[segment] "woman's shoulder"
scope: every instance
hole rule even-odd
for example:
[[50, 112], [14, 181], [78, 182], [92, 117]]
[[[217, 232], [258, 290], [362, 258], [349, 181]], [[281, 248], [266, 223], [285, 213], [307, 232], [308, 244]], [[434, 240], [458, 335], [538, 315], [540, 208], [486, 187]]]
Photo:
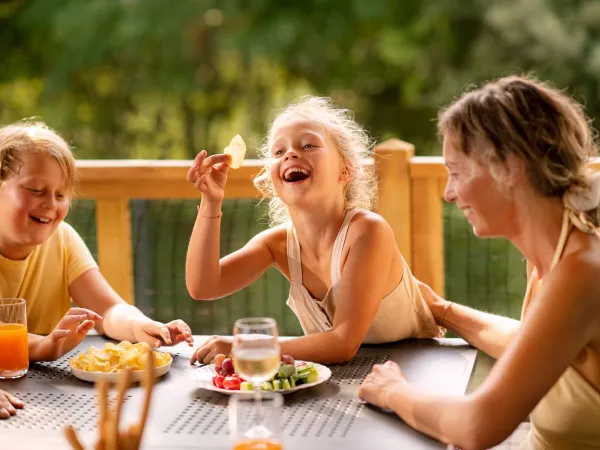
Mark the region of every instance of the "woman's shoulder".
[[600, 320], [600, 238], [598, 242], [569, 253], [563, 256], [548, 278], [552, 278], [552, 286], [560, 291], [561, 296], [570, 298], [583, 308], [589, 312], [596, 311]]

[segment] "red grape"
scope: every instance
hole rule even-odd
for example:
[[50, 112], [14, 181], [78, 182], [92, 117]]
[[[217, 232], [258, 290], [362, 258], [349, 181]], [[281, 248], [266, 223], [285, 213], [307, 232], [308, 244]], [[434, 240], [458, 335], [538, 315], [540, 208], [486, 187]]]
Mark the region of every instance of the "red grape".
[[295, 364], [294, 358], [289, 355], [283, 355], [281, 359], [284, 364], [290, 365], [294, 366]]
[[223, 360], [222, 367], [222, 371], [230, 375], [234, 373], [234, 368], [232, 360], [229, 358], [225, 358], [227, 359]]

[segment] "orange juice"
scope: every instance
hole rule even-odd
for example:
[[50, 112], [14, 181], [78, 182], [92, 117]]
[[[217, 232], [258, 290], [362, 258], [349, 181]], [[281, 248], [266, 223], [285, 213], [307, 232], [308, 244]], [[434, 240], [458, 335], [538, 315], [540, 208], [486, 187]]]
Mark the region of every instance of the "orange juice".
[[237, 443], [233, 448], [233, 450], [284, 450], [280, 442], [269, 440], [258, 439], [256, 440], [248, 440]]
[[6, 324], [0, 324], [0, 372], [5, 371], [19, 371], [28, 368], [28, 335], [26, 325], [13, 323]]

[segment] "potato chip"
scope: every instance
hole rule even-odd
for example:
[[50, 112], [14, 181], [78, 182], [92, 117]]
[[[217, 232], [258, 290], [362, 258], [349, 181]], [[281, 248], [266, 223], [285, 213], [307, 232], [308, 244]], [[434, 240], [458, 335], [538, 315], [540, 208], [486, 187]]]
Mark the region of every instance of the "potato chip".
[[[145, 342], [133, 344], [128, 341], [123, 341], [118, 344], [110, 343], [106, 343], [102, 351], [93, 346], [89, 347], [87, 351], [78, 355], [70, 360], [71, 365], [78, 369], [90, 372], [103, 372], [110, 373], [121, 372], [129, 368], [135, 371], [140, 370], [145, 370], [147, 362], [145, 355], [150, 349], [149, 345]], [[156, 367], [160, 367], [168, 363], [171, 359], [170, 353], [155, 352]]]
[[243, 163], [245, 157], [246, 151], [246, 145], [244, 141], [238, 133], [231, 141], [229, 145], [224, 149], [224, 153], [232, 156], [232, 160], [230, 166], [231, 168], [236, 169], [240, 167]]

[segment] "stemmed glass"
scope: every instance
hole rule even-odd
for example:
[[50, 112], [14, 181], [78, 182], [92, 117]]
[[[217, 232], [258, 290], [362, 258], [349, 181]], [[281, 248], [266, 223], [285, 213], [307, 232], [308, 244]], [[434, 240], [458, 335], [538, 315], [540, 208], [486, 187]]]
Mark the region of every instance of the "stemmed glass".
[[[257, 412], [257, 418], [261, 417], [261, 384], [269, 380], [278, 372], [280, 365], [281, 352], [278, 337], [278, 330], [276, 321], [271, 318], [256, 317], [237, 320], [234, 325], [233, 332], [232, 357], [234, 367], [237, 373], [244, 379], [252, 383], [254, 390], [254, 401]], [[246, 433], [246, 437], [255, 439], [268, 438], [270, 434], [268, 429], [261, 424], [259, 419], [257, 424]]]

